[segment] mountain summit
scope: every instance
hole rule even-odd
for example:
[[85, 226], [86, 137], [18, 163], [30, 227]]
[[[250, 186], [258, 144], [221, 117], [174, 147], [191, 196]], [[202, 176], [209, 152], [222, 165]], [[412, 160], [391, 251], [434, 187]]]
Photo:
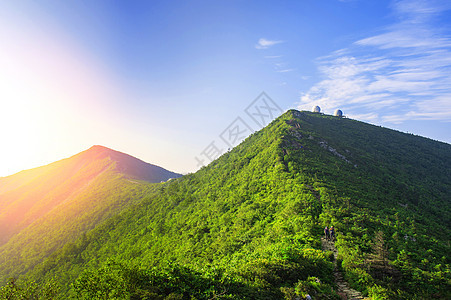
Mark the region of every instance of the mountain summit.
[[169, 179], [181, 177], [183, 175], [172, 172], [158, 166], [150, 164], [127, 154], [113, 150], [103, 146], [96, 145], [78, 155], [84, 156], [89, 160], [97, 160], [108, 159], [116, 163], [115, 168], [119, 173], [123, 174], [131, 179], [143, 180], [148, 182], [155, 183], [166, 181]]
[[[450, 243], [451, 145], [349, 119], [314, 113], [290, 110], [199, 171], [161, 184], [141, 184], [116, 171], [122, 165], [115, 162], [113, 172], [106, 172], [92, 182], [90, 193], [79, 198], [81, 204], [63, 208], [65, 218], [57, 214], [46, 223], [35, 223], [0, 247], [0, 274], [4, 283], [7, 277], [23, 275], [25, 279], [38, 282], [42, 287], [56, 277], [61, 287], [60, 296], [64, 298], [105, 299], [286, 299], [306, 298], [307, 293], [315, 299], [340, 299], [340, 290], [333, 270], [343, 274], [350, 287], [375, 299], [447, 299], [451, 298]], [[336, 239], [330, 247], [337, 253], [322, 251], [321, 240], [325, 227], [335, 226]], [[101, 163], [99, 169], [110, 161], [101, 148], [91, 152]], [[44, 247], [49, 240], [54, 247]], [[110, 214], [96, 213], [112, 210]]]
[[94, 146], [89, 149], [73, 156], [42, 167], [24, 171], [0, 179], [0, 245], [4, 243], [15, 234], [53, 211], [58, 211], [63, 204], [67, 205], [76, 200], [81, 195], [89, 192], [92, 187], [100, 178], [113, 176], [127, 180], [141, 180], [149, 182], [159, 182], [174, 178], [180, 177], [181, 175], [142, 161], [129, 155], [101, 146]]

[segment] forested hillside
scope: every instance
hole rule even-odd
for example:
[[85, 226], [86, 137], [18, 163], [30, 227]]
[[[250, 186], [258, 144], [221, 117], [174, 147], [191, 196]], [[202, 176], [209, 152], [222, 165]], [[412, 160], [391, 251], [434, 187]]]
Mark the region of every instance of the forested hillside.
[[[337, 264], [352, 287], [375, 299], [451, 298], [451, 287], [449, 229], [451, 211], [451, 145], [347, 119], [291, 110], [248, 138], [244, 142], [194, 174], [159, 184], [138, 183], [121, 190], [119, 198], [130, 197], [130, 205], [118, 214], [104, 220], [84, 234], [45, 257], [16, 281], [11, 282], [2, 289], [0, 295], [24, 293], [46, 297], [93, 299], [291, 299], [309, 294], [316, 299], [339, 299], [333, 276], [332, 253], [322, 251], [320, 239], [325, 226], [333, 225], [337, 231]], [[8, 265], [7, 278], [25, 271], [3, 261], [1, 266]], [[24, 245], [30, 253], [39, 252]]]
[[7, 278], [25, 273], [57, 249], [79, 237], [84, 233], [138, 200], [144, 191], [138, 181], [144, 180], [152, 182], [159, 182], [180, 175], [156, 166], [148, 164], [128, 155], [100, 146], [95, 146], [72, 157], [38, 168], [26, 171], [0, 179], [0, 282], [4, 283]]

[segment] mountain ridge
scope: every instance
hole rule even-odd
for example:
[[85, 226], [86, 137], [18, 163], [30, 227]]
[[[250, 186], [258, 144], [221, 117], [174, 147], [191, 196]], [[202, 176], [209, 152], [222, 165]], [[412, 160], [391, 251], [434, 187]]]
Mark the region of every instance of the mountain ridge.
[[140, 180], [151, 182], [159, 182], [182, 176], [181, 175], [143, 161], [126, 154], [98, 145], [70, 157], [44, 166], [20, 172], [0, 179], [0, 244], [4, 242], [16, 232], [32, 223], [71, 197], [74, 197], [85, 188], [96, 178], [106, 171], [115, 172], [129, 179]]
[[[230, 299], [291, 299], [309, 294], [316, 298], [339, 299], [334, 287], [332, 256], [320, 248], [324, 226], [334, 225], [337, 231], [337, 265], [353, 289], [375, 298], [408, 299], [433, 297], [443, 299], [450, 297], [450, 258], [442, 253], [449, 253], [449, 229], [446, 225], [450, 217], [450, 179], [451, 145], [417, 137], [353, 120], [291, 110], [247, 138], [239, 145], [195, 173], [157, 185], [137, 184], [105, 176], [95, 181], [100, 185], [107, 181], [127, 185], [119, 198], [129, 198], [132, 202], [115, 214], [58, 247], [47, 256], [36, 259], [34, 267], [26, 269], [26, 259], [22, 270], [6, 262], [0, 263], [0, 274], [21, 275], [42, 285], [56, 275], [62, 287], [61, 298], [146, 298], [209, 299], [222, 295]], [[17, 248], [0, 247], [0, 254], [15, 255]], [[33, 253], [29, 245], [23, 244], [28, 253]], [[113, 187], [107, 194], [117, 192]]]

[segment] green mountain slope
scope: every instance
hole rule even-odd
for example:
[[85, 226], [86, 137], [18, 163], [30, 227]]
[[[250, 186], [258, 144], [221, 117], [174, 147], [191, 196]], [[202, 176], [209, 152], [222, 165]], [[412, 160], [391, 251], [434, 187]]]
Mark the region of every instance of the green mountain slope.
[[100, 222], [117, 213], [138, 199], [135, 194], [143, 193], [141, 180], [157, 182], [181, 175], [143, 162], [128, 155], [100, 146], [95, 146], [70, 158], [38, 168], [0, 179], [0, 276], [2, 280], [25, 272], [51, 253], [66, 243], [73, 240]]
[[348, 119], [291, 110], [286, 113], [230, 151], [197, 172], [157, 186], [148, 186], [127, 209], [101, 223], [74, 242], [65, 245], [28, 272], [24, 279], [35, 280], [42, 286], [52, 278], [59, 284], [59, 294], [61, 298], [178, 299], [210, 299], [214, 298], [245, 299], [290, 299], [310, 293], [316, 298], [339, 299], [333, 277], [332, 255], [321, 250], [320, 240], [324, 226], [334, 225], [337, 231], [338, 264], [353, 287], [375, 298], [404, 299], [432, 297], [445, 299], [451, 296], [449, 242], [451, 175], [451, 146], [446, 144]]

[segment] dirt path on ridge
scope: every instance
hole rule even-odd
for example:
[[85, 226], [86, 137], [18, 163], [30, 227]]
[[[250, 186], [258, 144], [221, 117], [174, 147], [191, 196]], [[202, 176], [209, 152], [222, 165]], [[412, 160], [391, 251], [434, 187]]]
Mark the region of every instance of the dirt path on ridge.
[[321, 239], [321, 243], [323, 251], [332, 251], [334, 255], [334, 276], [335, 282], [338, 288], [338, 293], [342, 298], [347, 300], [364, 299], [370, 299], [368, 298], [364, 298], [360, 292], [355, 290], [351, 288], [344, 278], [342, 272], [338, 269], [336, 261], [337, 257], [337, 250], [335, 247], [333, 242], [328, 241], [323, 237]]

